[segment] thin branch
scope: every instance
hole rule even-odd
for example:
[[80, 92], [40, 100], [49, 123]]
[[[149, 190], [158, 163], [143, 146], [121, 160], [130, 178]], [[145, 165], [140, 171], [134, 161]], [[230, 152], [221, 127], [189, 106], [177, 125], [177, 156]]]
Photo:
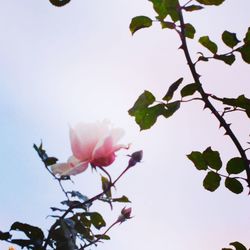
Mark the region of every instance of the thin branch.
[[[114, 187], [117, 182], [131, 167], [129, 166], [127, 166], [115, 180], [108, 185], [106, 189], [103, 190], [103, 191], [89, 199], [81, 203], [81, 204], [83, 207], [97, 200], [110, 190], [113, 186]], [[43, 249], [46, 250], [47, 246], [48, 246], [51, 239], [52, 234], [55, 229], [58, 225], [59, 224], [59, 220], [58, 220], [50, 227], [49, 232], [47, 238], [45, 241]], [[73, 205], [68, 208], [60, 217], [60, 219], [63, 219], [74, 209], [79, 207], [78, 203], [77, 205]]]

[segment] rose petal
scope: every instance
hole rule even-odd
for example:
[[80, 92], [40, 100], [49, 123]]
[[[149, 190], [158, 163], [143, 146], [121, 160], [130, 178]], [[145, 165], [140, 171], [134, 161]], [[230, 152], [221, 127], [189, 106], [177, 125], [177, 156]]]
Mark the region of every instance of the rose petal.
[[92, 153], [98, 142], [104, 135], [108, 133], [108, 127], [107, 123], [99, 123], [101, 122], [94, 124], [89, 124], [81, 123], [77, 125], [74, 129], [70, 128], [70, 134], [71, 146], [73, 154], [75, 157], [82, 161], [87, 161], [85, 160], [91, 159]]
[[86, 170], [88, 166], [88, 162], [81, 162], [73, 156], [71, 157], [70, 157], [67, 163], [63, 163], [55, 164], [51, 166], [51, 171], [52, 171], [54, 175], [66, 176], [79, 174], [80, 173]]

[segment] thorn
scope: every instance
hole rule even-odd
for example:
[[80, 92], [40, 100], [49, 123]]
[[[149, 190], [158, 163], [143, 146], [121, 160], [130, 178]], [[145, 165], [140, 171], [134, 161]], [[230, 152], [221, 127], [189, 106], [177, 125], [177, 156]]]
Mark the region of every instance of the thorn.
[[181, 49], [184, 50], [183, 45], [183, 44], [177, 49]]
[[[208, 109], [208, 106], [209, 105], [205, 104], [203, 109], [204, 111], [207, 107]], [[212, 113], [212, 112], [211, 111], [211, 113]]]

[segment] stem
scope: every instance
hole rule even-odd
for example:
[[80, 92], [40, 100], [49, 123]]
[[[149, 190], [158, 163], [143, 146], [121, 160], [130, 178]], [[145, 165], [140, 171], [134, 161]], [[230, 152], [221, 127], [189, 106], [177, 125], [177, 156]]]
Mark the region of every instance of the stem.
[[[110, 185], [104, 190], [98, 194], [87, 200], [81, 203], [81, 204], [83, 207], [88, 204], [93, 202], [93, 201], [97, 200], [111, 189], [111, 187], [115, 186], [116, 182], [131, 168], [128, 166], [122, 172], [115, 180], [114, 182], [110, 182]], [[46, 250], [47, 247], [51, 238], [51, 236], [53, 232], [58, 225], [59, 224], [59, 220], [58, 220], [50, 227], [49, 232], [49, 233], [45, 242], [44, 245], [43, 249]], [[60, 217], [60, 219], [64, 219], [73, 209], [78, 207], [78, 205], [72, 205], [74, 206], [70, 206]]]
[[195, 83], [199, 85], [198, 90], [205, 104], [205, 108], [209, 108], [213, 115], [216, 117], [220, 124], [220, 126], [224, 128], [226, 132], [225, 134], [229, 136], [233, 142], [237, 149], [240, 155], [244, 162], [247, 178], [248, 187], [250, 187], [250, 173], [249, 162], [248, 160], [245, 152], [237, 138], [231, 129], [230, 126], [225, 120], [218, 112], [214, 106], [212, 104], [208, 98], [209, 96], [204, 90], [200, 81], [200, 76], [197, 72], [195, 66], [195, 65], [192, 61], [188, 48], [186, 39], [185, 34], [185, 25], [181, 7], [180, 9], [179, 7], [179, 14], [181, 31], [179, 32], [180, 38], [182, 42], [181, 48], [183, 49], [186, 59]]
[[107, 228], [104, 233], [102, 233], [100, 237], [93, 241], [85, 245], [78, 250], [82, 250], [89, 246], [90, 246], [100, 241], [101, 240], [101, 236], [107, 235], [106, 234], [107, 232], [119, 222], [117, 220]]

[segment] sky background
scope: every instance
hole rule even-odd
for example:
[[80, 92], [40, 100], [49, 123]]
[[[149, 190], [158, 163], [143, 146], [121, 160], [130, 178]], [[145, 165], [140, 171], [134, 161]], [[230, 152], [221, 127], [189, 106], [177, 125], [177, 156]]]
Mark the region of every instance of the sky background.
[[[159, 101], [165, 94], [170, 84], [180, 77], [184, 77], [186, 85], [192, 82], [182, 51], [176, 49], [181, 45], [175, 33], [167, 30], [162, 30], [157, 22], [152, 28], [139, 31], [132, 37], [128, 27], [132, 17], [139, 15], [155, 16], [150, 2], [145, 0], [128, 1], [123, 0], [95, 1], [73, 0], [63, 8], [56, 8], [46, 0], [10, 0], [1, 2], [0, 17], [0, 87], [1, 144], [0, 149], [1, 160], [0, 203], [0, 231], [7, 231], [13, 222], [18, 221], [41, 226], [45, 231], [54, 220], [45, 216], [52, 214], [49, 207], [58, 205], [64, 198], [58, 185], [45, 170], [32, 145], [43, 140], [44, 146], [48, 153], [64, 161], [71, 155], [68, 132], [69, 126], [81, 121], [92, 122], [108, 119], [117, 127], [123, 127], [126, 133], [122, 143], [132, 143], [129, 153], [142, 149], [144, 153], [143, 161], [130, 171], [117, 185], [115, 196], [127, 195], [132, 202], [133, 214], [134, 218], [112, 230], [109, 234], [112, 240], [98, 246], [100, 250], [124, 249], [211, 250], [218, 250], [237, 240], [249, 246], [250, 201], [246, 191], [240, 195], [236, 195], [221, 187], [214, 193], [203, 190], [202, 183], [205, 173], [197, 171], [186, 157], [192, 150], [203, 151], [209, 146], [219, 151], [224, 162], [239, 155], [229, 139], [223, 135], [223, 130], [218, 130], [218, 122], [197, 102], [187, 103], [170, 119], [159, 118], [156, 125], [149, 130], [141, 132], [127, 111], [144, 90], [150, 90]], [[228, 1], [218, 8], [209, 7], [202, 11], [186, 15], [186, 20], [196, 27], [197, 33], [194, 41], [189, 40], [190, 48], [194, 59], [198, 51], [209, 53], [197, 44], [198, 37], [208, 35], [221, 46], [220, 37], [224, 30], [237, 32], [239, 38], [243, 38], [249, 24], [249, 15], [250, 3], [246, 0]], [[201, 63], [198, 67], [205, 90], [220, 96], [236, 97], [244, 92], [249, 98], [249, 66], [239, 58], [232, 68], [220, 62]], [[73, 178], [75, 184], [67, 183], [69, 189], [77, 189], [90, 197], [100, 191], [100, 176], [89, 169], [82, 174]], [[244, 146], [249, 139], [249, 121], [244, 114], [229, 114], [228, 118]], [[125, 151], [119, 151], [116, 162], [108, 168], [113, 176], [117, 176], [126, 166], [128, 159]], [[117, 218], [123, 205], [119, 203], [111, 213], [108, 206], [96, 205], [93, 209], [100, 209], [109, 224]], [[7, 249], [7, 244], [0, 242], [0, 249]]]

